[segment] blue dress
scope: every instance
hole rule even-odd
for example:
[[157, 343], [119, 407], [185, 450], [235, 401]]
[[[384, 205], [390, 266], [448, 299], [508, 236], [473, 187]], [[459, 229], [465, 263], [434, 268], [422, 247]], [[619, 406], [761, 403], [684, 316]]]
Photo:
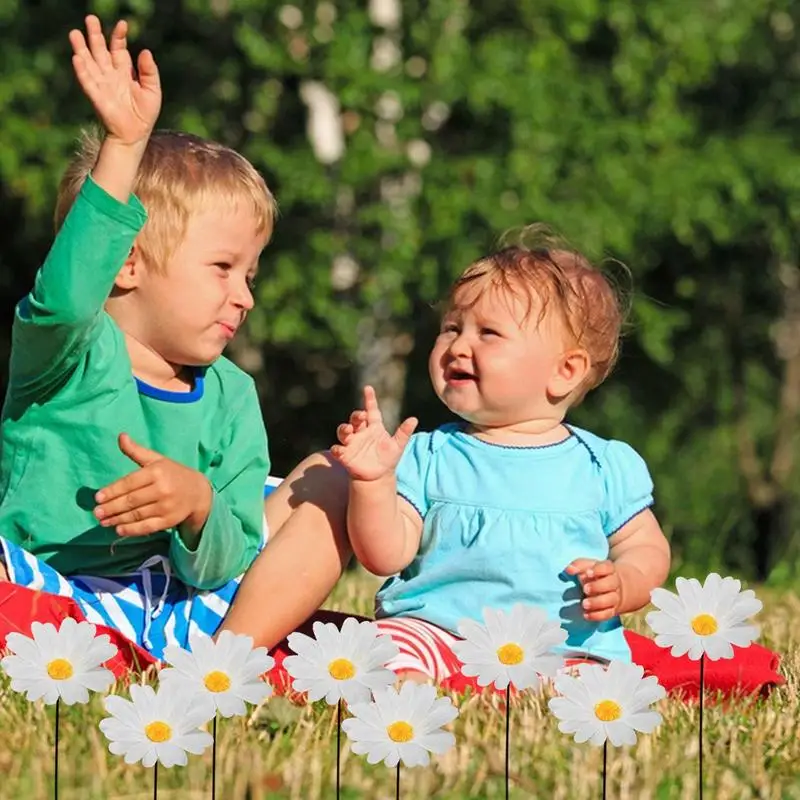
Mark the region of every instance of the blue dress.
[[584, 620], [581, 604], [583, 597], [577, 577], [565, 575], [564, 570], [575, 558], [607, 559], [609, 552], [608, 537], [653, 503], [651, 478], [643, 459], [626, 443], [606, 440], [570, 425], [570, 437], [556, 444], [538, 447], [509, 447], [488, 443], [465, 432], [464, 423], [456, 423], [413, 436], [397, 469], [398, 493], [417, 509], [424, 522], [420, 551], [410, 565], [398, 575], [388, 579], [376, 595], [376, 617], [408, 616], [425, 620], [457, 635], [458, 622], [467, 617], [482, 623], [484, 607], [509, 611], [516, 602], [542, 608], [567, 631], [568, 637], [560, 651], [565, 655], [589, 655], [601, 659], [632, 660], [619, 617], [599, 623]]

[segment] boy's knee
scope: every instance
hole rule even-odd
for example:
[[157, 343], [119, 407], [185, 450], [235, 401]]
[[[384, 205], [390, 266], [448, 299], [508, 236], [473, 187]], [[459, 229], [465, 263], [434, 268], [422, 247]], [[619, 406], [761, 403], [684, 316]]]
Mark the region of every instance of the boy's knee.
[[323, 515], [327, 522], [322, 524], [331, 529], [338, 543], [346, 540], [346, 513], [348, 498], [348, 474], [326, 451], [311, 455], [299, 464], [265, 500], [264, 510], [271, 535], [278, 535], [283, 528], [298, 511], [303, 510], [302, 517], [306, 519], [308, 511]]
[[305, 502], [319, 507], [332, 514], [345, 514], [348, 500], [349, 480], [346, 470], [334, 460], [328, 451], [322, 451], [311, 455], [298, 465], [287, 478], [290, 493], [289, 502], [292, 507], [298, 507]]

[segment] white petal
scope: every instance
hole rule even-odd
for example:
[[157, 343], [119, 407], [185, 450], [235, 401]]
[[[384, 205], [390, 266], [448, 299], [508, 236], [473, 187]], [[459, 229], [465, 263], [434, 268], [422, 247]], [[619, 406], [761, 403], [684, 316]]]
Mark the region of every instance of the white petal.
[[724, 638], [718, 635], [714, 635], [705, 637], [704, 642], [705, 651], [708, 659], [712, 660], [729, 659], [733, 658], [734, 654], [732, 647]]
[[188, 763], [186, 752], [180, 747], [171, 741], [155, 744], [158, 761], [166, 768], [170, 768], [177, 765], [184, 766]]
[[647, 734], [651, 733], [662, 721], [662, 717], [660, 713], [655, 711], [648, 711], [634, 714], [629, 716], [627, 720], [628, 724], [634, 729]]
[[215, 698], [217, 707], [222, 717], [227, 718], [235, 716], [240, 716], [246, 713], [246, 708], [243, 700], [229, 693], [218, 693]]
[[37, 643], [32, 639], [19, 633], [13, 632], [7, 635], [6, 640], [6, 647], [17, 656], [33, 663], [38, 663], [42, 661], [41, 651]]
[[[321, 652], [320, 645], [312, 638], [303, 633], [293, 632], [287, 638], [287, 643], [290, 650], [296, 654], [316, 663], [321, 660]], [[285, 659], [284, 664], [289, 661], [290, 656]]]
[[624, 745], [635, 745], [636, 741], [636, 735], [633, 729], [627, 723], [622, 720], [617, 720], [605, 724], [606, 734], [610, 743], [616, 747]]
[[192, 754], [199, 755], [213, 743], [213, 737], [209, 732], [197, 730], [182, 734], [176, 741], [176, 744]]
[[60, 693], [63, 704], [70, 706], [77, 703], [84, 704], [88, 702], [89, 696], [87, 689], [74, 679], [69, 680], [60, 681]]

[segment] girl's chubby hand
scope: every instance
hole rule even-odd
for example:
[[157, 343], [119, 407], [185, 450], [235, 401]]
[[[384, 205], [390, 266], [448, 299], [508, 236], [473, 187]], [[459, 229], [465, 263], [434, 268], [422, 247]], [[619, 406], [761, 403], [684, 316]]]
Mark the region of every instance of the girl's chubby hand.
[[622, 582], [613, 562], [609, 560], [598, 561], [594, 559], [580, 558], [571, 562], [565, 569], [566, 574], [578, 577], [584, 596], [582, 603], [585, 619], [596, 622], [607, 620], [617, 615], [622, 603]]
[[331, 447], [331, 454], [348, 472], [352, 480], [373, 481], [384, 477], [395, 469], [409, 440], [417, 425], [417, 420], [413, 418], [406, 419], [399, 427], [394, 435], [390, 435], [384, 426], [374, 390], [370, 385], [364, 388], [364, 409], [357, 410], [352, 413], [348, 422], [338, 426], [337, 431], [338, 444]]
[[107, 46], [99, 19], [92, 14], [86, 17], [86, 37], [79, 29], [72, 30], [68, 36], [73, 50], [72, 62], [78, 82], [93, 105], [110, 138], [124, 145], [135, 145], [146, 141], [155, 125], [161, 108], [162, 96], [159, 73], [152, 53], [146, 49], [139, 53], [135, 71], [131, 55], [127, 47], [127, 23], [123, 20], [116, 23]]

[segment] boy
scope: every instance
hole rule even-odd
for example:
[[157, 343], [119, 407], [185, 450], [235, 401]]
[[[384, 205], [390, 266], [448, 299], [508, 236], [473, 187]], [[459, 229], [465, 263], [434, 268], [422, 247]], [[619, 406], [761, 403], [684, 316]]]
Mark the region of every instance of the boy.
[[126, 42], [127, 24], [118, 22], [107, 45], [97, 17], [86, 18], [87, 39], [77, 30], [70, 32], [75, 73], [106, 131], [102, 144], [88, 136], [62, 181], [56, 213], [58, 235], [29, 295], [19, 304], [14, 323], [9, 387], [3, 412], [0, 475], [0, 539], [4, 580], [74, 598], [90, 621], [113, 626], [158, 657], [167, 643], [187, 644], [189, 632], [213, 633], [262, 541], [262, 490], [268, 470], [267, 441], [253, 381], [220, 355], [254, 305], [251, 290], [261, 252], [271, 235], [275, 211], [274, 199], [257, 171], [238, 153], [191, 135], [152, 132], [162, 104], [158, 70], [150, 52], [141, 52], [136, 76]]

